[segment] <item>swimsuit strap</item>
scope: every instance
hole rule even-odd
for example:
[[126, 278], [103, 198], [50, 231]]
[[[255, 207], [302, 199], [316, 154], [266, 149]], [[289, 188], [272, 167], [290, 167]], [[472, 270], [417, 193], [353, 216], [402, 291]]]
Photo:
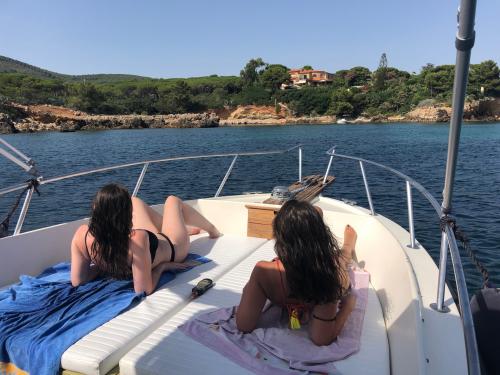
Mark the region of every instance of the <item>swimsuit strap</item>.
[[84, 241], [85, 243], [85, 247], [88, 255], [90, 258], [90, 253], [88, 249], [87, 242], [87, 238], [89, 231], [88, 229], [85, 235]]

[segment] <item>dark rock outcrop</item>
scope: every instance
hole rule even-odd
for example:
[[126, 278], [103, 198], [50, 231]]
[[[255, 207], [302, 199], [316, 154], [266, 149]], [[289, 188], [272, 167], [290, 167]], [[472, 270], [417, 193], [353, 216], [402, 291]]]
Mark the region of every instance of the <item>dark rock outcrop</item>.
[[0, 134], [8, 134], [17, 133], [17, 129], [15, 128], [14, 123], [8, 114], [0, 113]]

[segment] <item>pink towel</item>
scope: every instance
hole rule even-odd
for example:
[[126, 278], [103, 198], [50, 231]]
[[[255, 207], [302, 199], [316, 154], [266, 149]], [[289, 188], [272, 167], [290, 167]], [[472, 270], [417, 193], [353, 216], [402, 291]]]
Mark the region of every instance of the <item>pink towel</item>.
[[262, 314], [257, 327], [253, 332], [246, 334], [240, 333], [236, 327], [234, 315], [235, 307], [224, 308], [201, 314], [179, 327], [184, 333], [197, 341], [214, 350], [245, 368], [258, 374], [296, 374], [306, 371], [324, 373], [338, 373], [334, 365], [334, 361], [341, 360], [359, 351], [363, 323], [368, 297], [369, 274], [357, 269], [354, 273], [353, 292], [357, 294], [356, 306], [350, 315], [338, 338], [331, 345], [318, 347], [309, 340], [306, 326], [299, 330], [291, 330], [286, 327], [288, 323], [281, 307], [273, 305], [268, 306]]

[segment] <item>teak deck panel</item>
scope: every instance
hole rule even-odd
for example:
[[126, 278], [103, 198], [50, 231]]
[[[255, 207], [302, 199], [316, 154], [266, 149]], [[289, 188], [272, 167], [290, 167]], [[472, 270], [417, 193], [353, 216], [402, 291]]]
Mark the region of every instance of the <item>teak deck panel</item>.
[[[288, 190], [291, 191], [302, 188], [304, 184], [308, 186], [303, 190], [297, 193], [294, 197], [294, 199], [302, 201], [310, 201], [318, 195], [328, 186], [332, 184], [335, 180], [335, 176], [328, 176], [324, 184], [323, 183], [324, 176], [320, 175], [311, 175], [303, 178], [302, 182], [295, 182], [289, 186]], [[275, 199], [271, 197], [267, 199], [262, 203], [271, 204], [276, 204], [280, 205], [285, 202], [279, 199]]]
[[[252, 205], [250, 204], [245, 206], [248, 210], [247, 236], [269, 239], [273, 239], [272, 227], [272, 223], [275, 216], [280, 207], [276, 207], [259, 205]], [[328, 176], [325, 183], [323, 184], [324, 175], [312, 175], [304, 178], [302, 182], [296, 182], [289, 186], [288, 190], [291, 191], [307, 186], [305, 189], [297, 193], [294, 197], [294, 199], [305, 201], [310, 201], [318, 195], [328, 186], [334, 182], [335, 178], [334, 176]], [[285, 201], [269, 198], [262, 203], [268, 204], [281, 205]]]

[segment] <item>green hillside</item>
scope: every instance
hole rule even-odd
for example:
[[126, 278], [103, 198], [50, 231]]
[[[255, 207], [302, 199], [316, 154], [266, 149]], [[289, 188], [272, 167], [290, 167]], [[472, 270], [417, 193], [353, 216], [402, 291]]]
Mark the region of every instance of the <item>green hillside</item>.
[[3, 56], [0, 56], [0, 72], [7, 73], [24, 73], [39, 78], [60, 78], [69, 77], [62, 74], [57, 73], [46, 70], [40, 68], [20, 61]]
[[[319, 115], [328, 114], [346, 117], [404, 114], [422, 103], [428, 104], [450, 102], [453, 86], [454, 66], [426, 64], [417, 74], [382, 65], [375, 72], [360, 66], [335, 72], [330, 84], [317, 87], [309, 86], [298, 89], [280, 90], [281, 84], [290, 80], [289, 69], [281, 64], [269, 64], [260, 59], [251, 59], [242, 69], [239, 76], [219, 76], [215, 75], [200, 77], [160, 79], [122, 74], [65, 75], [46, 70], [12, 59], [0, 56], [0, 113], [2, 102], [11, 101], [26, 104], [50, 104], [63, 106], [97, 114], [157, 114], [198, 112], [250, 104], [261, 105], [276, 105], [276, 112], [281, 111], [278, 103], [284, 103], [296, 115]], [[496, 62], [488, 60], [478, 64], [471, 64], [467, 92], [469, 100], [490, 97], [500, 97], [500, 70]]]
[[146, 77], [124, 74], [102, 74], [80, 75], [68, 75], [50, 71], [4, 56], [0, 56], [0, 73], [18, 73], [27, 74], [33, 77], [45, 79], [60, 79], [66, 81], [85, 81], [97, 83], [109, 83], [126, 80], [131, 81], [146, 79], [148, 78]]

